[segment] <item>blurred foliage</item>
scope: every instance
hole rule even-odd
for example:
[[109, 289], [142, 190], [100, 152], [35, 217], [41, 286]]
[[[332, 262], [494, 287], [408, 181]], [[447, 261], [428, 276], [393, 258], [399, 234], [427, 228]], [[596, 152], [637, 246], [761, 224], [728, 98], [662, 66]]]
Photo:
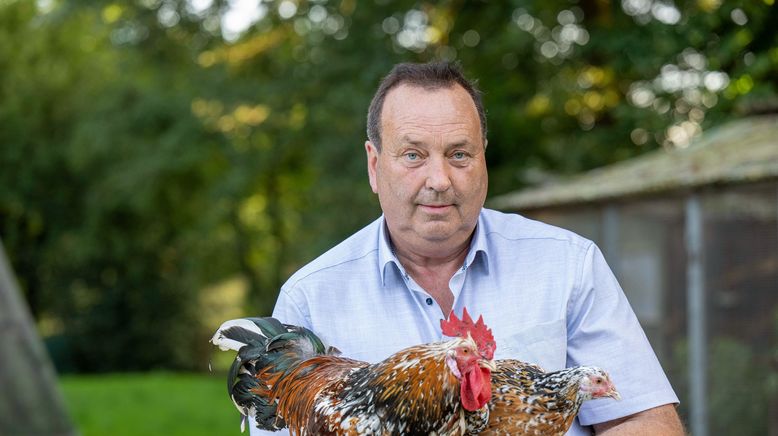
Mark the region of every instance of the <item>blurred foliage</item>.
[[460, 60], [469, 76], [479, 78], [489, 118], [490, 194], [496, 194], [631, 157], [656, 147], [684, 147], [705, 128], [737, 115], [775, 109], [778, 77], [778, 13], [771, 0], [671, 0], [427, 1], [285, 0], [278, 1], [196, 0], [1, 0], [0, 15], [0, 233], [35, 316], [50, 333], [59, 333], [70, 365], [77, 370], [148, 369], [158, 367], [195, 368], [204, 365], [209, 329], [200, 319], [200, 289], [238, 277], [247, 284], [250, 313], [268, 314], [280, 285], [295, 269], [378, 215], [379, 208], [366, 182], [363, 147], [366, 109], [378, 81], [397, 61]]

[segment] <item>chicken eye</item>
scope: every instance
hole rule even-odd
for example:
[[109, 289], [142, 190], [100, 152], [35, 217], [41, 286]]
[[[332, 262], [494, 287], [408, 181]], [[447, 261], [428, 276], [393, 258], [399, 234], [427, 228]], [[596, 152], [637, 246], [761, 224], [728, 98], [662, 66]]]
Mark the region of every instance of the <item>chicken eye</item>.
[[603, 382], [604, 381], [600, 378], [597, 378], [596, 381], [597, 384], [602, 384]]

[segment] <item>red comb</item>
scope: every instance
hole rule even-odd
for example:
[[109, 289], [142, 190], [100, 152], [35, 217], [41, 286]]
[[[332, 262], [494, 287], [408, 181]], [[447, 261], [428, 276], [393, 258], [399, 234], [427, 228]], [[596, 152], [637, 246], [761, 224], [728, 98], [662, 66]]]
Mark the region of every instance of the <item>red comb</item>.
[[479, 351], [484, 358], [491, 360], [493, 356], [496, 346], [491, 330], [484, 324], [482, 316], [479, 316], [478, 320], [475, 324], [465, 308], [461, 320], [456, 317], [452, 309], [448, 320], [441, 320], [441, 326], [443, 334], [450, 337], [464, 337], [469, 333], [478, 346]]

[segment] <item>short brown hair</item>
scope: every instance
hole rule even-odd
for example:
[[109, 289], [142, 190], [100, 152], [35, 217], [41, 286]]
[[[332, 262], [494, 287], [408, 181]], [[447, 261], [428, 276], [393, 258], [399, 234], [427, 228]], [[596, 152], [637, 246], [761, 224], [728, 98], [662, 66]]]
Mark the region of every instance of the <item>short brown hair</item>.
[[477, 110], [481, 124], [482, 140], [486, 141], [487, 128], [485, 112], [481, 98], [481, 94], [474, 83], [465, 78], [458, 63], [446, 62], [431, 62], [429, 63], [405, 63], [397, 64], [381, 82], [370, 104], [367, 119], [367, 132], [368, 140], [376, 146], [376, 150], [381, 151], [381, 118], [383, 103], [388, 92], [399, 85], [404, 84], [421, 87], [428, 90], [433, 90], [451, 87], [456, 84], [462, 86], [471, 96]]

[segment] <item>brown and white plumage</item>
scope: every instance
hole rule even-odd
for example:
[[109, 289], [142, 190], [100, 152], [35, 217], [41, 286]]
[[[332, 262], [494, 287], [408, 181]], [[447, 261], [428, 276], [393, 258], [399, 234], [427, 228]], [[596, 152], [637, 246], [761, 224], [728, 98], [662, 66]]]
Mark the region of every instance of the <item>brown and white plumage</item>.
[[590, 366], [580, 366], [547, 373], [537, 366], [516, 360], [506, 359], [496, 361], [497, 369], [492, 372], [492, 398], [489, 405], [490, 417], [487, 428], [480, 434], [485, 435], [546, 436], [562, 436], [569, 430], [583, 403], [591, 399], [608, 397], [620, 400], [619, 395], [606, 372], [599, 368]]
[[297, 429], [300, 434], [327, 434], [350, 435], [381, 434], [430, 434], [451, 435], [466, 434], [462, 422], [464, 410], [460, 406], [460, 381], [448, 367], [445, 356], [459, 347], [475, 347], [471, 340], [455, 341], [411, 347], [395, 354], [381, 362], [371, 365], [341, 357], [323, 356], [308, 359], [282, 377], [267, 379], [276, 386], [273, 391], [279, 393], [278, 414], [282, 416], [291, 430]]
[[[547, 373], [540, 366], [512, 359], [495, 360], [496, 368], [492, 373], [491, 385], [492, 393], [489, 405], [489, 418], [487, 426], [479, 435], [549, 436], [564, 435], [571, 426], [583, 403], [591, 399], [607, 397], [621, 399], [605, 370], [590, 366], [580, 366]], [[465, 309], [461, 322], [452, 313], [451, 318], [455, 319], [457, 328], [451, 335], [468, 336], [472, 330], [480, 329], [481, 319], [475, 324]], [[495, 346], [494, 340], [478, 340], [480, 353], [492, 356]]]
[[463, 435], [484, 427], [488, 414], [487, 402], [491, 394], [490, 373], [494, 362], [482, 356], [475, 341], [470, 334], [444, 342], [414, 346], [398, 352], [381, 362], [370, 364], [338, 356], [307, 329], [283, 324], [270, 317], [226, 322], [213, 337], [212, 342], [224, 349], [238, 350], [238, 355], [228, 377], [228, 390], [239, 411], [245, 416], [255, 417], [260, 428], [274, 431], [288, 426], [292, 435], [358, 435], [409, 434]]

